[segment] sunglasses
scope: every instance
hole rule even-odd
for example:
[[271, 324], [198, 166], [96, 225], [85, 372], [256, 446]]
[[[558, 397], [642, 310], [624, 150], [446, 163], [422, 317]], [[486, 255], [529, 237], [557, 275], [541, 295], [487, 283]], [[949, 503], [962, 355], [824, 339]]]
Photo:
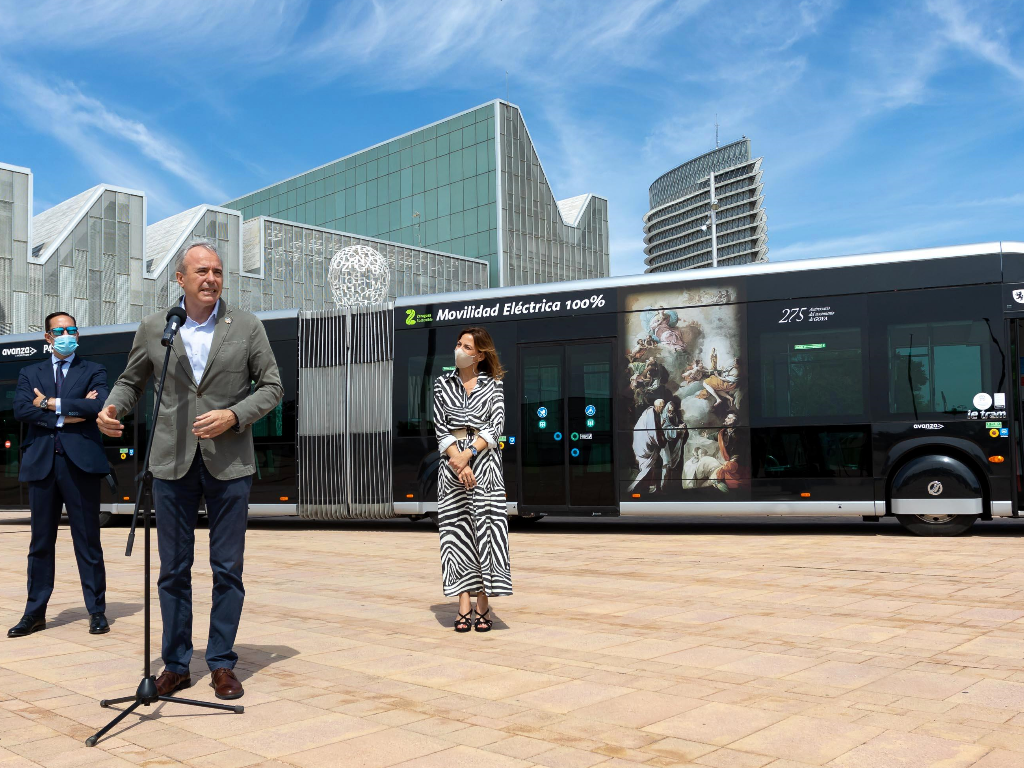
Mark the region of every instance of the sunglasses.
[[51, 328], [50, 332], [54, 337], [58, 337], [63, 335], [66, 333], [73, 335], [78, 333], [78, 328], [75, 326], [71, 326], [66, 328], [60, 327]]

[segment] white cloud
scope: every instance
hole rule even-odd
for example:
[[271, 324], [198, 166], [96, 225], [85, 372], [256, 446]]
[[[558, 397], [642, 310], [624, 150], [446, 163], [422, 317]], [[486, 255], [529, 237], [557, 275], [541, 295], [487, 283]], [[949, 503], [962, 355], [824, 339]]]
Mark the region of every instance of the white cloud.
[[928, 0], [927, 9], [944, 22], [944, 35], [949, 42], [1002, 70], [1018, 81], [1024, 82], [1024, 65], [1014, 59], [998, 28], [993, 33], [985, 29], [979, 18], [979, 9], [975, 6], [969, 11], [955, 0]]
[[962, 221], [946, 219], [946, 221], [912, 226], [890, 230], [881, 230], [855, 235], [795, 242], [779, 248], [772, 249], [769, 255], [772, 262], [850, 255], [875, 253], [927, 247], [946, 241], [938, 239], [956, 231], [964, 225]]
[[281, 44], [287, 42], [307, 12], [308, 0], [144, 0], [0, 0], [0, 45], [6, 52], [36, 50], [46, 51], [107, 50], [113, 45], [122, 57], [141, 53], [151, 60], [187, 59], [182, 64], [194, 63], [202, 66], [228, 55], [240, 62], [262, 60], [276, 55]]
[[357, 0], [337, 5], [318, 32], [295, 42], [291, 53], [277, 60], [284, 67], [289, 57], [299, 60], [304, 68], [314, 61], [317, 67], [308, 73], [319, 83], [344, 75], [386, 90], [400, 90], [442, 83], [449, 88], [474, 87], [484, 77], [494, 77], [497, 84], [507, 69], [516, 80], [548, 88], [574, 88], [581, 84], [574, 79], [586, 71], [590, 78], [617, 77], [609, 64], [641, 68], [653, 65], [657, 45], [708, 4], [711, 0], [626, 0], [616, 3], [582, 3], [566, 0]]
[[64, 81], [46, 81], [20, 70], [8, 62], [2, 62], [6, 77], [0, 83], [0, 99], [38, 129], [52, 136], [71, 150], [83, 163], [101, 177], [97, 181], [141, 189], [158, 198], [156, 209], [173, 208], [176, 204], [158, 174], [143, 169], [130, 155], [138, 154], [166, 173], [185, 183], [209, 201], [219, 202], [227, 197], [222, 189], [202, 172], [176, 142], [152, 131], [142, 122], [122, 116], [95, 99], [82, 93], [75, 84]]

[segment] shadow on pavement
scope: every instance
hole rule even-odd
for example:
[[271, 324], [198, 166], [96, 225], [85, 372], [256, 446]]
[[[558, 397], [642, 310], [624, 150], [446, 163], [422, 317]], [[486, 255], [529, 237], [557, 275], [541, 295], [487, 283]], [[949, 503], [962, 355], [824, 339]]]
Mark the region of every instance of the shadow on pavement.
[[[105, 614], [112, 628], [118, 619], [134, 615], [142, 610], [142, 603], [129, 603], [111, 602], [106, 604]], [[52, 619], [47, 619], [47, 627], [49, 628], [61, 626], [75, 622], [80, 620], [88, 626], [89, 614], [83, 606], [79, 608], [69, 608], [65, 609]]]
[[[236, 675], [240, 681], [244, 681], [274, 664], [294, 657], [299, 655], [299, 651], [288, 646], [280, 645], [262, 645], [236, 644], [234, 647], [239, 659], [235, 669]], [[204, 671], [199, 677], [204, 677], [208, 675], [209, 671]]]

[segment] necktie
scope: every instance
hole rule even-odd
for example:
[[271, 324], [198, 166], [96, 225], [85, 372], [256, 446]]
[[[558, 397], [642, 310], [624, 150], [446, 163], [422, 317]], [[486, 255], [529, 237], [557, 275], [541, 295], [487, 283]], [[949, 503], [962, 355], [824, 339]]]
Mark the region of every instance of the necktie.
[[[58, 399], [61, 395], [61, 391], [64, 378], [63, 367], [63, 363], [61, 360], [56, 367], [56, 391]], [[54, 443], [56, 452], [63, 453], [63, 450], [60, 435], [60, 430], [57, 430], [55, 434], [55, 443]]]

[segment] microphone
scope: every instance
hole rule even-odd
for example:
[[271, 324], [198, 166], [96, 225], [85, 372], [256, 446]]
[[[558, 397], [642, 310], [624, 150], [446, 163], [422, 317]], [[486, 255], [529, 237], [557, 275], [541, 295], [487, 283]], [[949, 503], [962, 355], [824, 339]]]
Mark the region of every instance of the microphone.
[[173, 307], [168, 312], [166, 316], [167, 323], [161, 340], [161, 344], [166, 347], [171, 345], [174, 337], [177, 332], [186, 319], [187, 316], [185, 310], [179, 307]]

